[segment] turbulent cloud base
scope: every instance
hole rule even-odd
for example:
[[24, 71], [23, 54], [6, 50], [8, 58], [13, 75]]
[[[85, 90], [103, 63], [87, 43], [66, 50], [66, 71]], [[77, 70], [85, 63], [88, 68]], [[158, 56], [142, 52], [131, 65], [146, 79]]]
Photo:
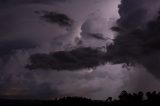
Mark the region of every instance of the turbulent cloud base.
[[26, 68], [32, 69], [30, 70], [39, 69], [50, 70], [50, 69], [62, 71], [60, 70], [68, 70], [72, 71], [77, 70], [88, 68], [93, 68], [103, 64], [105, 64], [105, 57], [106, 53], [97, 49], [87, 48], [79, 48], [69, 51], [60, 51], [48, 54], [49, 55], [43, 54], [35, 54], [30, 57], [31, 63], [26, 66]]
[[[146, 19], [145, 17], [149, 15], [151, 10], [147, 8], [139, 8], [139, 6], [138, 6], [132, 10], [130, 10], [132, 12], [128, 13], [127, 19], [124, 13], [124, 11], [130, 11], [128, 10], [126, 10], [125, 6], [127, 5], [128, 6], [130, 3], [132, 1], [129, 2], [122, 0], [122, 4], [120, 6], [120, 11], [121, 17], [118, 21], [119, 33], [117, 37], [115, 39], [114, 45], [109, 46], [108, 49], [108, 59], [114, 63], [126, 63], [129, 65], [140, 64], [144, 66], [148, 71], [149, 72], [158, 78], [159, 78], [160, 75], [159, 70], [160, 67], [159, 66], [160, 62], [159, 57], [160, 49], [159, 44], [160, 34], [159, 30], [160, 26], [160, 18], [159, 9], [155, 7], [154, 10], [155, 10], [153, 14], [157, 14], [153, 17], [152, 15], [150, 18], [150, 20]], [[135, 3], [136, 4], [133, 0], [133, 4]], [[157, 0], [157, 4], [159, 3]], [[129, 4], [124, 4], [126, 3], [129, 3]], [[142, 3], [143, 0], [141, 0]], [[146, 4], [146, 5], [150, 5], [148, 4]], [[149, 3], [151, 2], [146, 2]]]

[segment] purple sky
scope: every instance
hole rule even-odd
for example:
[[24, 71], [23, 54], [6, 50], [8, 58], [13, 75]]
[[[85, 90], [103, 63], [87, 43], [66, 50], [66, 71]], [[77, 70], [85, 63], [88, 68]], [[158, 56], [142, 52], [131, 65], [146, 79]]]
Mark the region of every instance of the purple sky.
[[[138, 61], [135, 66], [129, 66], [126, 68], [122, 67], [124, 63], [114, 64], [108, 63], [89, 69], [78, 69], [74, 71], [64, 70], [59, 71], [51, 69], [47, 70], [43, 69], [30, 70], [24, 67], [30, 62], [30, 55], [44, 53], [46, 54], [58, 51], [69, 51], [79, 47], [89, 47], [94, 48], [106, 46], [115, 43], [109, 39], [113, 39], [117, 36], [125, 35], [134, 28], [144, 27], [148, 21], [155, 19], [160, 3], [158, 0], [153, 0], [156, 2], [151, 2], [151, 0], [138, 0], [140, 1], [131, 0], [128, 2], [123, 1], [121, 4], [120, 0], [44, 0], [0, 0], [0, 52], [0, 97], [22, 98], [49, 99], [65, 96], [82, 96], [94, 99], [105, 99], [109, 96], [117, 97], [120, 92], [125, 89], [131, 92], [155, 90], [160, 90], [160, 83], [157, 77], [153, 71], [146, 68], [142, 61], [141, 65]], [[110, 29], [114, 26], [118, 26], [125, 31], [121, 34]], [[159, 56], [159, 51], [153, 54], [155, 56]], [[49, 12], [53, 14], [48, 17]], [[126, 35], [124, 39], [129, 38]], [[120, 3], [121, 7], [117, 8]], [[65, 23], [72, 23], [69, 25]], [[140, 16], [135, 18], [134, 16]], [[132, 22], [137, 22], [136, 24]]]

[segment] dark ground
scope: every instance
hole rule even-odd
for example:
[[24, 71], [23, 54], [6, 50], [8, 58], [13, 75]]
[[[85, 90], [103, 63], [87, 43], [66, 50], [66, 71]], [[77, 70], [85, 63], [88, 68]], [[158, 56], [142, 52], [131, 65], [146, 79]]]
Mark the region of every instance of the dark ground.
[[92, 100], [87, 98], [77, 97], [65, 97], [60, 99], [52, 100], [25, 100], [7, 99], [0, 99], [0, 106], [122, 106], [147, 106], [145, 105], [152, 106], [159, 106], [160, 104], [160, 93], [158, 93], [155, 91], [151, 92], [147, 92], [145, 95], [148, 98], [144, 99], [144, 96], [143, 92], [136, 93], [130, 94], [132, 93], [127, 93], [126, 91], [122, 91], [120, 95], [118, 100], [112, 100], [112, 97], [108, 97], [107, 99], [103, 101], [97, 100]]

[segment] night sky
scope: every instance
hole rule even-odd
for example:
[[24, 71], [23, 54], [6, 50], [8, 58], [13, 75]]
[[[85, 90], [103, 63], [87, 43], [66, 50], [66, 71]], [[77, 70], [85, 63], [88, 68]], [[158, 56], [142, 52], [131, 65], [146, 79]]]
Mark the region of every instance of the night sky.
[[160, 90], [160, 29], [160, 0], [76, 0], [0, 0], [0, 98], [32, 99], [52, 99], [67, 96], [80, 96], [95, 99], [106, 99], [108, 96], [117, 97], [122, 90], [126, 90], [130, 92]]

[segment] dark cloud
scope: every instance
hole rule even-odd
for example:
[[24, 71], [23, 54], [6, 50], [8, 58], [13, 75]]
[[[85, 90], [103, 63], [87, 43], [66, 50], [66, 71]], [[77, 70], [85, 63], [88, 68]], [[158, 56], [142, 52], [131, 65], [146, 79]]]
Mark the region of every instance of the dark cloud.
[[45, 11], [43, 12], [41, 12], [45, 14], [41, 16], [41, 20], [42, 19], [50, 23], [57, 23], [59, 26], [70, 27], [73, 25], [73, 20], [71, 19], [66, 15], [62, 13], [53, 12], [49, 12]]
[[30, 69], [46, 69], [63, 70], [76, 70], [88, 68], [92, 68], [105, 63], [105, 52], [100, 51], [100, 50], [89, 48], [78, 48], [70, 51], [60, 51], [48, 54], [35, 54], [30, 57], [31, 64], [27, 65], [26, 67]]
[[148, 21], [153, 19], [157, 14], [156, 11], [158, 11], [160, 3], [158, 0], [154, 0], [154, 2], [153, 2], [150, 0], [139, 0], [138, 2], [134, 0], [121, 0], [121, 4], [119, 6], [119, 11], [120, 19], [118, 20], [118, 24], [121, 28], [125, 30], [125, 29], [128, 30], [133, 29], [135, 28], [144, 26]]
[[108, 40], [114, 40], [108, 37], [103, 37], [105, 36], [101, 33], [88, 33], [88, 35], [96, 39], [105, 41]]
[[56, 2], [65, 2], [68, 0], [0, 0], [0, 3], [10, 4], [11, 3], [33, 3], [40, 4], [38, 3], [43, 4]]
[[100, 33], [88, 33], [88, 35], [89, 35], [96, 39], [102, 40], [106, 40], [104, 37], [104, 35]]
[[121, 18], [118, 20], [118, 25], [125, 29], [138, 27], [139, 26], [143, 24], [146, 18], [145, 18], [147, 14], [147, 10], [142, 7], [140, 8], [138, 3], [140, 2], [136, 2], [132, 0], [127, 0], [127, 2], [123, 0], [121, 2], [121, 5], [119, 5], [119, 13]]
[[[114, 63], [126, 63], [129, 65], [140, 64], [144, 66], [147, 70], [155, 76], [158, 77], [160, 77], [160, 70], [159, 72], [160, 66], [160, 41], [160, 30], [159, 32], [160, 26], [160, 14], [157, 18], [151, 21], [147, 22], [146, 26], [142, 28], [141, 28], [134, 26], [131, 31], [129, 28], [127, 32], [123, 31], [120, 31], [118, 36], [117, 36], [115, 40], [115, 44], [108, 47], [108, 52], [107, 54], [108, 60], [113, 62]], [[123, 24], [118, 27], [122, 28], [120, 27], [126, 23], [121, 23]], [[140, 25], [141, 27], [141, 22]]]

